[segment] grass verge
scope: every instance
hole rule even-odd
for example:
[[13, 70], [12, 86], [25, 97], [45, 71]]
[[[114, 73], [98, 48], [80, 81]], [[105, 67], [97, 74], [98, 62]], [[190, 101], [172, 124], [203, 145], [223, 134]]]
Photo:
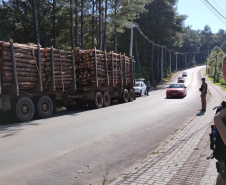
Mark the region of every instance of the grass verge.
[[[215, 83], [215, 85], [220, 86], [225, 92], [226, 90], [226, 85], [223, 85], [219, 83]], [[214, 79], [208, 75], [207, 75], [212, 82], [214, 83]]]

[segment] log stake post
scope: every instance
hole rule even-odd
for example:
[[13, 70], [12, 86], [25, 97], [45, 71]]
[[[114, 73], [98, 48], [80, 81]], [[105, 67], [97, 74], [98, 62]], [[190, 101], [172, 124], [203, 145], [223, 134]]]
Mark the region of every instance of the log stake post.
[[132, 74], [131, 72], [132, 85], [134, 80], [133, 69], [133, 55], [130, 60], [131, 70]]
[[131, 58], [132, 72], [132, 84], [134, 87], [135, 83], [135, 62], [134, 57]]
[[42, 78], [42, 74], [41, 65], [41, 57], [40, 48], [40, 44], [38, 44], [37, 48], [38, 46], [38, 63], [39, 67], [40, 81], [40, 91], [43, 92]]
[[105, 74], [107, 82], [107, 86], [109, 87], [109, 82], [108, 69], [107, 56], [106, 49], [104, 53], [105, 65]]
[[1, 80], [2, 82], [1, 78], [2, 74], [2, 70], [0, 68], [0, 96], [2, 93], [2, 87]]
[[54, 50], [52, 46], [51, 49], [51, 73], [52, 77], [51, 75], [52, 79], [52, 90], [55, 91], [56, 91], [55, 82], [55, 75], [54, 71], [55, 73], [54, 60]]
[[120, 67], [120, 74], [121, 86], [123, 86], [123, 82], [122, 73], [122, 62], [121, 57], [121, 53], [120, 51], [120, 56], [118, 57], [120, 57], [119, 61]]
[[97, 71], [98, 73], [97, 68], [97, 60], [96, 51], [96, 47], [94, 50], [94, 58], [95, 72], [95, 85], [97, 89], [98, 87], [98, 76]]
[[111, 64], [112, 72], [111, 70], [112, 74], [112, 87], [114, 87], [114, 67], [113, 54], [113, 50], [111, 53]]
[[73, 79], [73, 83], [74, 87], [73, 88], [75, 92], [77, 88], [76, 83], [76, 78], [75, 65], [75, 59], [74, 52], [72, 49], [72, 65]]
[[127, 76], [126, 63], [126, 57], [124, 53], [124, 75], [125, 85], [127, 85]]
[[11, 57], [13, 66], [14, 78], [14, 82], [12, 88], [14, 92], [14, 88], [16, 88], [17, 97], [18, 95], [19, 97], [19, 92], [18, 79], [16, 65], [15, 57], [14, 52], [13, 40], [10, 40], [11, 53]]
[[41, 62], [41, 55], [40, 48], [40, 44], [37, 45], [38, 59], [37, 70], [39, 77], [39, 78], [36, 88], [38, 91], [43, 92], [42, 77]]

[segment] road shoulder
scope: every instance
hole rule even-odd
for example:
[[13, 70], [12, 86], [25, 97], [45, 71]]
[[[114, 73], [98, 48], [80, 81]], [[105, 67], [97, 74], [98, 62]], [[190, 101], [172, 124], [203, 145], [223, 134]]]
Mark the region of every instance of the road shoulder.
[[[189, 121], [179, 128], [176, 133], [170, 135], [168, 139], [148, 155], [148, 157], [142, 161], [140, 165], [131, 172], [123, 175], [111, 184], [119, 185], [128, 184], [134, 185], [157, 184], [205, 184], [214, 184], [217, 175], [215, 167], [215, 160], [206, 160], [206, 157], [210, 156], [211, 152], [209, 148], [209, 137], [210, 127], [215, 113], [212, 108], [219, 104], [224, 99], [222, 90], [216, 86], [207, 78], [207, 82], [209, 85], [209, 89], [207, 111], [203, 114], [196, 115]], [[203, 69], [202, 71], [202, 76], [205, 76]]]

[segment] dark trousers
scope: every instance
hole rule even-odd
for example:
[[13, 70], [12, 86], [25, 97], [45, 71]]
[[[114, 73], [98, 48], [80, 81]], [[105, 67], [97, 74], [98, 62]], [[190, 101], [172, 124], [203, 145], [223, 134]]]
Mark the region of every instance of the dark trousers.
[[226, 185], [226, 180], [223, 180], [221, 176], [221, 174], [219, 174], [216, 181], [216, 185]]
[[146, 95], [149, 95], [150, 88], [147, 88], [146, 91]]
[[205, 110], [206, 110], [206, 94], [202, 94], [201, 97], [202, 109]]

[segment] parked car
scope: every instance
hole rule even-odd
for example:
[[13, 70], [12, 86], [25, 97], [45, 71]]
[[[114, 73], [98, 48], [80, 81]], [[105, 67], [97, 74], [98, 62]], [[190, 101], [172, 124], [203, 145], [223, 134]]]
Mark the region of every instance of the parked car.
[[179, 77], [178, 79], [178, 83], [185, 83], [185, 78], [183, 77]]
[[187, 72], [182, 72], [182, 77], [187, 77]]
[[184, 97], [187, 95], [187, 88], [184, 84], [178, 83], [176, 84], [170, 84], [168, 88], [167, 86], [166, 94], [166, 98], [179, 96]]
[[136, 95], [138, 95], [139, 97], [143, 96], [141, 95], [146, 92], [146, 86], [144, 82], [142, 81], [136, 81], [135, 84], [134, 88]]

